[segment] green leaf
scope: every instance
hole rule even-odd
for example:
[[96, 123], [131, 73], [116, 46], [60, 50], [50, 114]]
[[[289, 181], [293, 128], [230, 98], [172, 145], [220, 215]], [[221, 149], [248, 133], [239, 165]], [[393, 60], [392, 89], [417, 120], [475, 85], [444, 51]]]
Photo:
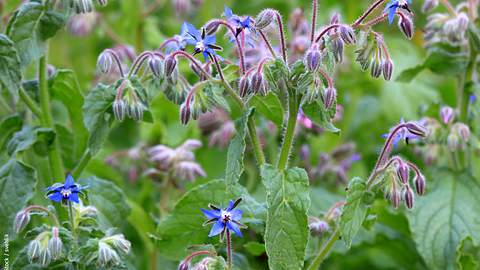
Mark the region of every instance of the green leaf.
[[261, 173], [262, 181], [266, 188], [267, 194], [267, 218], [265, 236], [265, 243], [270, 269], [302, 269], [304, 262], [305, 252], [309, 234], [307, 212], [310, 206], [309, 187], [309, 182], [307, 173], [302, 169], [298, 168], [294, 168], [283, 171], [279, 171], [271, 165], [264, 165], [261, 169]]
[[128, 222], [135, 228], [142, 241], [148, 252], [153, 250], [152, 242], [149, 239], [148, 234], [153, 234], [155, 231], [155, 227], [153, 223], [151, 218], [140, 205], [133, 201], [129, 199], [126, 201], [130, 208], [131, 212], [128, 218]]
[[0, 234], [4, 235], [7, 233], [12, 233], [13, 220], [17, 212], [23, 209], [26, 205], [28, 201], [32, 198], [36, 183], [36, 174], [34, 169], [18, 161], [11, 159], [0, 168], [0, 218], [1, 222], [0, 229]]
[[401, 72], [396, 79], [396, 81], [401, 82], [407, 83], [412, 81], [419, 73], [425, 69], [425, 67], [422, 63], [421, 65], [418, 65], [412, 68], [406, 69]]
[[[222, 178], [221, 180], [213, 180], [205, 184], [200, 185], [186, 192], [180, 200], [176, 204], [172, 212], [164, 219], [160, 223], [157, 229], [157, 235], [159, 239], [156, 243], [157, 248], [161, 251], [163, 256], [171, 259], [178, 260], [187, 255], [187, 248], [192, 245], [208, 243], [208, 235], [210, 228], [202, 226], [206, 219], [200, 209], [207, 208], [208, 204], [212, 203], [219, 206], [227, 206], [229, 200], [233, 200], [239, 197], [243, 198], [242, 202], [238, 207], [244, 211], [242, 223], [250, 224], [260, 223], [258, 219], [264, 215], [264, 209], [263, 205], [258, 203], [250, 196], [245, 188], [239, 185], [234, 186], [229, 192], [226, 188], [225, 182]], [[217, 237], [210, 239], [210, 241], [218, 241]]]
[[78, 159], [79, 159], [86, 147], [88, 139], [88, 132], [84, 124], [83, 113], [82, 108], [84, 104], [84, 98], [74, 72], [70, 70], [58, 70], [52, 80], [50, 88], [52, 98], [61, 101], [67, 110], [69, 115], [71, 128], [75, 144], [73, 148], [74, 151], [69, 154]]
[[226, 185], [228, 189], [232, 188], [236, 184], [237, 184], [242, 173], [243, 173], [244, 167], [243, 159], [246, 145], [245, 144], [245, 137], [247, 133], [247, 123], [249, 119], [253, 113], [253, 109], [249, 109], [239, 120], [235, 121], [236, 130], [236, 134], [234, 138], [230, 142], [227, 154], [227, 158], [225, 178]]
[[44, 41], [48, 39], [53, 37], [65, 24], [66, 19], [64, 15], [63, 14], [53, 10], [47, 10], [43, 15], [40, 20], [39, 29], [39, 37]]
[[456, 250], [456, 265], [458, 270], [475, 270], [480, 268], [480, 247], [474, 244], [471, 237], [465, 237], [460, 243]]
[[6, 35], [0, 34], [0, 82], [14, 97], [18, 97], [18, 90], [20, 89], [22, 76], [21, 74], [20, 61], [19, 57], [13, 43]]
[[427, 265], [433, 269], [454, 269], [456, 248], [465, 237], [470, 236], [477, 245], [480, 241], [480, 213], [480, 186], [477, 180], [467, 173], [451, 172], [447, 170], [438, 170], [430, 178], [436, 180], [436, 185], [427, 191], [426, 195], [420, 198], [416, 202], [416, 206], [408, 217], [413, 237], [417, 245], [417, 249], [424, 259]]
[[480, 34], [477, 28], [470, 24], [467, 31], [470, 43], [472, 47], [475, 51], [480, 52]]
[[89, 204], [95, 206], [98, 211], [99, 224], [105, 229], [113, 227], [120, 227], [126, 222], [130, 212], [130, 208], [126, 202], [127, 199], [123, 191], [111, 181], [105, 180], [93, 176], [79, 181], [83, 185], [88, 185], [88, 198]]
[[[332, 120], [334, 113], [332, 116], [332, 110], [327, 110], [321, 101], [316, 100], [316, 101], [303, 105], [302, 108], [303, 113], [312, 121], [319, 126], [328, 131], [334, 133], [339, 133], [340, 129], [337, 128], [333, 125]], [[333, 104], [331, 108], [335, 108], [337, 104]]]
[[251, 106], [254, 106], [257, 111], [264, 115], [267, 119], [271, 121], [277, 125], [277, 127], [281, 127], [283, 123], [283, 118], [285, 113], [281, 103], [278, 97], [274, 92], [270, 91], [267, 95], [263, 96], [259, 95], [254, 95], [250, 102]]
[[14, 43], [19, 55], [22, 68], [29, 64], [29, 63], [38, 59], [44, 55], [44, 45], [39, 33], [40, 23], [43, 14], [44, 8], [41, 3], [34, 2], [31, 2], [21, 5], [10, 20], [7, 30], [7, 34]]
[[113, 102], [115, 98], [115, 88], [112, 86], [108, 86], [100, 84], [90, 91], [85, 100], [83, 108], [84, 122], [85, 126], [89, 132], [88, 146], [90, 149], [92, 154], [94, 154], [100, 150], [109, 133], [111, 125], [113, 121], [113, 116], [110, 111]]
[[14, 133], [22, 129], [23, 122], [22, 118], [18, 115], [14, 114], [15, 115], [8, 116], [2, 119], [0, 123], [0, 147], [1, 149], [5, 149], [6, 145], [5, 144], [9, 141], [9, 137]]
[[42, 155], [46, 155], [50, 149], [55, 139], [55, 133], [52, 129], [48, 128], [37, 127], [29, 126], [24, 126], [21, 130], [15, 133], [7, 145], [7, 151], [9, 155], [12, 155], [26, 150], [33, 147], [37, 154]]
[[243, 246], [251, 255], [255, 256], [259, 256], [265, 253], [265, 246], [263, 243], [255, 242], [252, 241], [247, 243]]
[[340, 231], [342, 238], [345, 242], [348, 248], [350, 247], [353, 239], [358, 232], [362, 225], [366, 217], [367, 211], [368, 206], [364, 203], [364, 199], [366, 192], [366, 186], [364, 181], [360, 178], [356, 177], [351, 180], [348, 187], [347, 193], [346, 202], [343, 208], [339, 223]]

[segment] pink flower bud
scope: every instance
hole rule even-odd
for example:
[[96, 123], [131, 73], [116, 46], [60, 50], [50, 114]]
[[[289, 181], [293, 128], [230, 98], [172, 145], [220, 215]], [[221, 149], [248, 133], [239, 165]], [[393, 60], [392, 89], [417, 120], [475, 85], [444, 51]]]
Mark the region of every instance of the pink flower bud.
[[440, 112], [440, 116], [442, 120], [442, 122], [446, 125], [451, 124], [454, 119], [454, 112], [453, 108], [452, 108], [448, 106], [445, 106], [441, 108]]

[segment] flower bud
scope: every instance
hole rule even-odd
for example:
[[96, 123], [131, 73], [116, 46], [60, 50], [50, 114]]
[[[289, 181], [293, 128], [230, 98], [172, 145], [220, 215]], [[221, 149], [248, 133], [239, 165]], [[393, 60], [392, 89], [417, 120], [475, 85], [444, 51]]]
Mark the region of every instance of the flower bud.
[[469, 141], [471, 133], [470, 134], [470, 130], [468, 126], [462, 123], [457, 123], [456, 122], [455, 127], [463, 143], [465, 143]]
[[309, 71], [316, 71], [320, 66], [320, 64], [322, 60], [322, 56], [319, 48], [318, 43], [314, 43], [306, 52], [304, 61], [306, 66]]
[[400, 201], [401, 201], [399, 192], [395, 189], [390, 193], [390, 200], [392, 204], [392, 205], [394, 208], [398, 208], [399, 204], [400, 206]]
[[408, 209], [412, 209], [414, 205], [414, 194], [412, 190], [409, 185], [406, 185], [404, 190], [403, 193], [403, 198], [405, 202], [405, 204]]
[[378, 59], [377, 58], [373, 58], [371, 61], [371, 72], [370, 72], [372, 77], [374, 78], [378, 78], [382, 73], [383, 68], [382, 63], [383, 65], [382, 61], [378, 61]]
[[343, 41], [341, 38], [334, 38], [332, 41], [332, 50], [334, 57], [336, 63], [339, 63], [343, 61], [344, 42]]
[[180, 107], [180, 115], [181, 123], [185, 125], [189, 122], [191, 115], [191, 110], [190, 106], [187, 106], [186, 103], [182, 103]]
[[178, 266], [177, 269], [178, 270], [189, 270], [190, 265], [189, 261], [181, 261]]
[[136, 101], [128, 107], [128, 111], [127, 112], [130, 117], [134, 120], [136, 121], [140, 121], [143, 119], [143, 115], [146, 108], [140, 101]]
[[92, 0], [74, 0], [74, 5], [76, 13], [88, 13], [93, 11], [93, 4]]
[[393, 71], [394, 65], [393, 61], [389, 58], [387, 58], [383, 63], [383, 75], [384, 79], [388, 81], [391, 79]]
[[97, 2], [98, 2], [100, 6], [107, 6], [108, 2], [108, 0], [97, 0]]
[[207, 36], [208, 35], [213, 35], [218, 31], [220, 24], [218, 21], [219, 20], [214, 19], [207, 22], [204, 27]]
[[130, 252], [131, 246], [131, 242], [126, 239], [125, 238], [123, 234], [115, 234], [117, 235], [110, 236], [109, 239], [115, 248], [119, 249], [120, 250], [125, 254], [127, 254]]
[[150, 69], [155, 76], [157, 77], [161, 77], [163, 72], [163, 68], [164, 66], [161, 59], [157, 56], [155, 55], [151, 57], [150, 57], [148, 62], [149, 64]]
[[338, 24], [338, 23], [340, 20], [340, 14], [336, 12], [334, 12], [331, 17], [330, 22], [330, 24]]
[[425, 191], [425, 177], [421, 174], [417, 174], [415, 177], [414, 181], [417, 194], [420, 195], [424, 195]]
[[408, 183], [409, 175], [409, 168], [407, 164], [402, 160], [400, 159], [398, 164], [396, 172], [398, 177], [403, 184], [407, 184]]
[[100, 72], [105, 74], [109, 72], [111, 68], [113, 63], [113, 59], [110, 53], [103, 51], [99, 56], [97, 60], [97, 67]]
[[323, 100], [324, 104], [327, 109], [331, 107], [334, 103], [335, 102], [337, 93], [336, 94], [336, 89], [332, 87], [328, 87], [325, 91], [323, 96]]
[[257, 94], [259, 92], [263, 91], [264, 81], [262, 73], [258, 72], [256, 72], [253, 76], [252, 74], [251, 83], [251, 88], [253, 92], [253, 93]]
[[452, 108], [448, 106], [445, 106], [441, 108], [440, 112], [440, 116], [442, 120], [442, 122], [446, 125], [450, 124], [453, 121], [454, 117], [454, 112], [453, 108]]
[[240, 78], [239, 85], [239, 93], [240, 97], [244, 97], [249, 93], [250, 87], [250, 80], [247, 76], [243, 76]]
[[427, 130], [423, 127], [414, 122], [407, 122], [406, 125], [407, 130], [411, 133], [420, 137], [426, 137], [427, 135]]
[[35, 239], [31, 241], [30, 242], [28, 246], [27, 253], [30, 262], [35, 262], [40, 258], [41, 244], [39, 240]]
[[24, 229], [28, 224], [30, 220], [30, 216], [28, 212], [23, 210], [22, 210], [16, 214], [14, 221], [14, 229], [16, 233], [18, 233]]
[[340, 36], [345, 43], [348, 44], [355, 44], [356, 42], [355, 32], [354, 32], [353, 28], [347, 25], [341, 25], [339, 28]]
[[398, 22], [398, 25], [400, 29], [407, 38], [410, 39], [413, 37], [413, 22], [411, 18], [405, 15], [404, 16], [400, 16], [400, 18]]
[[127, 111], [127, 107], [123, 99], [119, 98], [121, 99], [115, 99], [112, 106], [115, 118], [119, 121], [123, 121], [125, 117], [125, 115]]
[[40, 254], [39, 263], [44, 267], [49, 265], [52, 259], [50, 250], [47, 248], [46, 248], [42, 250]]
[[423, 5], [422, 8], [422, 12], [426, 13], [433, 9], [437, 7], [439, 2], [437, 1], [439, 0], [425, 0]]
[[447, 138], [447, 146], [450, 151], [455, 151], [461, 149], [461, 145], [459, 136], [454, 132], [450, 132], [450, 133]]
[[172, 77], [171, 76], [175, 69], [177, 64], [175, 57], [170, 55], [171, 56], [167, 56], [164, 63], [164, 68], [165, 76], [170, 77]]
[[261, 30], [265, 28], [270, 25], [275, 17], [276, 13], [276, 11], [272, 9], [266, 9], [262, 11], [261, 11], [255, 20], [255, 28], [259, 30]]
[[57, 227], [52, 227], [52, 237], [49, 241], [48, 244], [48, 248], [50, 251], [52, 259], [55, 260], [59, 259], [61, 257], [63, 245], [62, 241], [59, 236], [58, 229]]
[[464, 32], [466, 31], [468, 27], [469, 19], [467, 15], [463, 12], [459, 13], [456, 19], [457, 21], [457, 27], [458, 31]]
[[300, 150], [300, 154], [299, 156], [301, 160], [308, 161], [310, 158], [310, 147], [306, 144], [302, 145], [302, 146]]
[[98, 257], [97, 261], [99, 265], [103, 266], [112, 265], [116, 265], [120, 263], [120, 259], [116, 251], [109, 245], [104, 242], [104, 241], [100, 240], [98, 243]]
[[321, 236], [330, 229], [328, 223], [322, 220], [315, 219], [308, 223], [308, 225], [309, 229], [312, 236]]

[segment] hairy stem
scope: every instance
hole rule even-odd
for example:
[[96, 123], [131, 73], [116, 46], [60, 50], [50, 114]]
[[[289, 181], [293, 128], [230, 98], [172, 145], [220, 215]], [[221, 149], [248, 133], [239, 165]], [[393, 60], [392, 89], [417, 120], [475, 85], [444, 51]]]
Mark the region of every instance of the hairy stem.
[[276, 58], [276, 55], [270, 42], [268, 39], [268, 38], [262, 30], [258, 30], [258, 31], [264, 42], [271, 54], [273, 58]]
[[385, 0], [378, 0], [372, 4], [360, 17], [356, 20], [352, 26], [356, 27], [357, 26], [361, 24], [365, 18], [367, 18], [369, 14], [373, 12], [378, 6], [382, 4]]
[[231, 238], [231, 234], [229, 229], [226, 229], [226, 233], [227, 251], [227, 259], [228, 269], [231, 270], [232, 268], [232, 247]]
[[299, 108], [296, 95], [292, 95], [289, 99], [289, 104], [288, 119], [286, 124], [286, 128], [282, 143], [280, 154], [277, 165], [278, 170], [283, 170], [287, 168], [290, 154], [294, 139], [297, 122], [297, 117]]
[[284, 34], [284, 29], [282, 19], [280, 13], [277, 11], [275, 11], [275, 15], [277, 22], [277, 23], [279, 30], [280, 38], [279, 36], [281, 46], [282, 54], [283, 59], [285, 63], [287, 63], [286, 44], [286, 40]]
[[79, 177], [84, 169], [88, 164], [92, 157], [92, 155], [89, 148], [87, 148], [81, 158], [76, 167], [72, 170], [71, 174], [73, 177], [75, 179]]
[[27, 207], [22, 211], [29, 212], [33, 210], [41, 211], [47, 213], [48, 215], [54, 223], [56, 227], [60, 227], [60, 223], [58, 219], [48, 208], [38, 205], [31, 205]]
[[318, 254], [314, 259], [311, 264], [308, 268], [308, 270], [317, 270], [334, 245], [336, 241], [340, 238], [340, 230], [337, 228], [329, 239], [322, 248]]
[[20, 97], [27, 106], [32, 112], [35, 116], [41, 120], [43, 119], [42, 111], [41, 110], [36, 103], [27, 93], [22, 86], [19, 90], [19, 95]]
[[251, 116], [249, 119], [247, 124], [248, 130], [252, 144], [252, 145], [258, 165], [263, 165], [266, 161], [265, 162], [265, 157], [258, 137], [256, 133], [255, 123], [254, 120], [250, 120]]
[[[44, 126], [48, 128], [55, 129], [52, 115], [51, 110], [50, 96], [49, 93], [47, 77], [47, 67], [48, 47], [47, 43], [45, 51], [45, 55], [40, 58], [39, 63], [38, 79], [39, 81], [40, 103], [42, 113], [43, 117], [43, 122]], [[53, 148], [49, 151], [48, 156], [51, 171], [53, 176], [57, 181], [61, 181], [64, 177], [64, 173], [63, 168], [60, 152], [58, 137], [53, 141]]]
[[322, 37], [331, 30], [340, 26], [342, 25], [340, 24], [333, 24], [326, 26], [315, 39], [315, 42], [319, 42]]
[[313, 0], [312, 3], [313, 6], [312, 11], [311, 31], [311, 44], [313, 44], [315, 35], [316, 23], [317, 16], [318, 4], [318, 0]]

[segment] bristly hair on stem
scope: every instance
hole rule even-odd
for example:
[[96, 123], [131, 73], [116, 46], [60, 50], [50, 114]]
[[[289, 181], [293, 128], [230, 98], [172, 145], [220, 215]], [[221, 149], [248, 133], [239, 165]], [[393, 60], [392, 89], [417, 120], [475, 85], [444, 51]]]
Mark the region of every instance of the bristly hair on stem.
[[312, 11], [311, 32], [310, 45], [312, 45], [314, 41], [316, 27], [316, 23], [318, 8], [318, 0], [313, 0], [312, 3]]

